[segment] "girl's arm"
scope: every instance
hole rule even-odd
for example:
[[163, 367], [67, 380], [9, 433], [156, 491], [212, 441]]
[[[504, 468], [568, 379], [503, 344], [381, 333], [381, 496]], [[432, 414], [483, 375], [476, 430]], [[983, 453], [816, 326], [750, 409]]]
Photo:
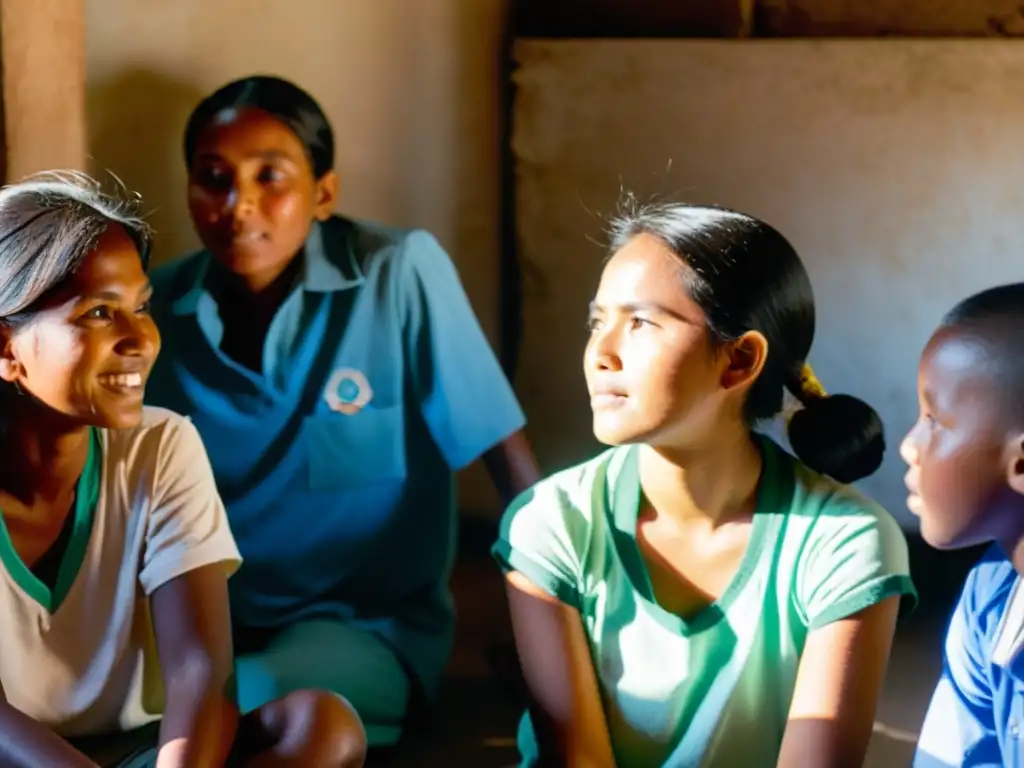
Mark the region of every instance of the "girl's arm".
[[900, 598], [895, 595], [846, 618], [813, 630], [809, 634], [800, 663], [792, 702], [778, 762], [778, 768], [860, 768], [863, 764], [872, 733], [876, 710], [885, 675], [895, 630]]
[[153, 592], [151, 600], [156, 641], [165, 695], [165, 708], [160, 730], [160, 746], [157, 768], [221, 768], [233, 744], [239, 716], [234, 701], [233, 651], [231, 637], [226, 573], [223, 564], [216, 563], [192, 570], [167, 582]]
[[541, 479], [537, 462], [524, 432], [520, 429], [486, 452], [482, 457], [503, 504], [507, 506], [521, 493], [531, 487]]
[[75, 749], [66, 741], [52, 731], [9, 704], [0, 684], [0, 768], [37, 768], [44, 765], [63, 766], [70, 768], [99, 768], [94, 762]]
[[578, 611], [542, 591], [519, 572], [513, 571], [506, 576], [509, 604], [518, 653], [531, 700], [530, 713], [539, 751], [541, 765], [580, 768], [612, 768], [615, 763], [587, 637]]

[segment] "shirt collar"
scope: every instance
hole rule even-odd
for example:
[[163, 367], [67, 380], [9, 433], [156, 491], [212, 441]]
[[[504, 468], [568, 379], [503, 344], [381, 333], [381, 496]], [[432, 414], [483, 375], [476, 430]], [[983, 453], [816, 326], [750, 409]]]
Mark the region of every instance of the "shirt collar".
[[[317, 293], [329, 293], [348, 289], [359, 285], [365, 280], [354, 245], [356, 240], [351, 234], [354, 224], [339, 217], [333, 217], [326, 222], [314, 222], [303, 248], [303, 265], [299, 284], [305, 291]], [[203, 251], [199, 259], [194, 279], [188, 290], [173, 302], [172, 311], [179, 315], [194, 314], [204, 296], [208, 294], [209, 280], [212, 258], [208, 251]]]
[[998, 625], [992, 652], [992, 662], [1005, 669], [1015, 678], [1024, 680], [1024, 589], [1021, 578], [1016, 577]]
[[[793, 490], [789, 471], [783, 473], [782, 452], [771, 439], [759, 433], [754, 433], [762, 458], [762, 471], [756, 494], [756, 511], [764, 518], [773, 513], [787, 512], [792, 504]], [[639, 467], [640, 449], [638, 445], [630, 445], [624, 449], [625, 455], [614, 483], [610, 503], [615, 524], [620, 532], [631, 537], [635, 536], [642, 492]]]
[[197, 261], [197, 268], [190, 287], [185, 293], [175, 299], [171, 306], [173, 313], [179, 315], [195, 314], [201, 298], [206, 294], [204, 287], [211, 259], [208, 252], [202, 252]]
[[314, 222], [304, 247], [304, 262], [302, 276], [302, 285], [305, 291], [326, 293], [344, 290], [360, 285], [364, 278], [355, 248], [354, 224], [339, 217], [333, 217], [326, 222]]

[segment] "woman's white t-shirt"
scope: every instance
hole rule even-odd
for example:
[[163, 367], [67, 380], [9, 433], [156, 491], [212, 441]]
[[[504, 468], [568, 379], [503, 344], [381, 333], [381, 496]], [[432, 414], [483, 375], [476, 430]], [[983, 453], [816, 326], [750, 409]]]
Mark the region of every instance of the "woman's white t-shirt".
[[53, 591], [43, 585], [19, 559], [4, 526], [0, 522], [0, 681], [9, 704], [66, 737], [131, 728], [160, 716], [164, 703], [149, 610], [149, 596], [161, 585], [192, 570], [220, 562], [230, 576], [241, 562], [203, 445], [195, 427], [186, 418], [160, 408], [146, 407], [139, 427], [122, 430], [97, 429], [79, 488], [72, 530]]

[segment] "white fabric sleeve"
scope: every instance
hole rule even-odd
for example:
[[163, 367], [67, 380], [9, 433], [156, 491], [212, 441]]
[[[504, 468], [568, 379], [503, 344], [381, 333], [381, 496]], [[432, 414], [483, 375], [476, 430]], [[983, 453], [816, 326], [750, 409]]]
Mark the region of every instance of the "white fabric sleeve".
[[222, 564], [229, 576], [241, 565], [241, 557], [229, 527], [225, 508], [217, 491], [210, 462], [197, 429], [188, 419], [180, 417], [167, 419], [154, 459], [155, 463], [145, 542], [139, 579], [146, 594], [151, 595], [158, 587], [190, 571], [212, 564]]

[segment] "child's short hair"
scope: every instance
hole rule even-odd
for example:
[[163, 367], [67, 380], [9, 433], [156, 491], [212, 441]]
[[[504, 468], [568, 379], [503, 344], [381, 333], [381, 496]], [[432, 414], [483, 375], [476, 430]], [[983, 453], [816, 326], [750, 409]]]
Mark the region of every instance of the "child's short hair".
[[991, 378], [997, 389], [1004, 396], [1001, 405], [1005, 410], [1007, 417], [1024, 422], [1024, 283], [1013, 283], [986, 289], [965, 299], [955, 306], [943, 319], [941, 327], [953, 330], [960, 336], [964, 336], [984, 350], [991, 369]]

